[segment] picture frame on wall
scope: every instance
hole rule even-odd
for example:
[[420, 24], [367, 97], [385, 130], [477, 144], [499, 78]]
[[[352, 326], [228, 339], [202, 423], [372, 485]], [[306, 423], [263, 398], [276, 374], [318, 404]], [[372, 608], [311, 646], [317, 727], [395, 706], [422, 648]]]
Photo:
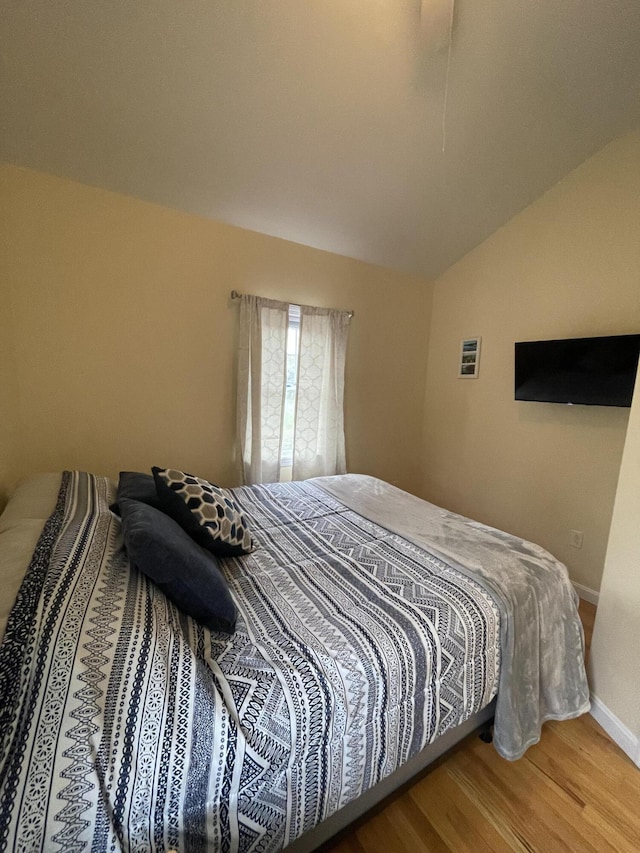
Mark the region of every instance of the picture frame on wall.
[[478, 378], [479, 366], [481, 337], [469, 337], [462, 340], [461, 345], [458, 378]]

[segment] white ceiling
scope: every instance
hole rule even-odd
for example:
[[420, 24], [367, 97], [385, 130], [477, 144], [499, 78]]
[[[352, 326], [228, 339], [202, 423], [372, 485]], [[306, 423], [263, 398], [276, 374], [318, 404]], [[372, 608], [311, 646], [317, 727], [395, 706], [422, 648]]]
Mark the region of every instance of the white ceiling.
[[100, 0], [3, 0], [0, 12], [1, 123], [0, 158], [287, 239], [379, 264], [434, 277], [611, 139], [640, 124], [640, 0], [456, 0], [446, 116], [443, 111], [447, 56], [441, 35], [421, 26], [419, 0]]

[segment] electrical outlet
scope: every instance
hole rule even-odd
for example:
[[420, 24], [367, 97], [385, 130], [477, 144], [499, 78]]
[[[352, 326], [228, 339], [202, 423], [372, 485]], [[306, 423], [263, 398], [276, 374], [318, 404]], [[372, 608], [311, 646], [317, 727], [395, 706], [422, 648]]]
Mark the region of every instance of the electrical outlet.
[[583, 532], [581, 531], [571, 529], [570, 532], [569, 542], [571, 546], [578, 549], [582, 548], [583, 542]]

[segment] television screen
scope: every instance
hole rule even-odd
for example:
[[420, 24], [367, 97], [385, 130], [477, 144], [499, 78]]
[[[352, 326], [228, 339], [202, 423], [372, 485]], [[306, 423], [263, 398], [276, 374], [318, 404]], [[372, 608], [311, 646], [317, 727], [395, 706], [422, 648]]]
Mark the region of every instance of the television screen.
[[521, 400], [573, 404], [630, 407], [632, 398], [640, 350], [640, 334], [630, 335], [515, 343], [515, 400]]

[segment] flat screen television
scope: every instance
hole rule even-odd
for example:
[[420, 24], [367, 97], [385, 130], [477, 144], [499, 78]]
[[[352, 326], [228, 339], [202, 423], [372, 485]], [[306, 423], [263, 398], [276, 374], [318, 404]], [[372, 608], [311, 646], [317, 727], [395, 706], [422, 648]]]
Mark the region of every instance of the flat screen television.
[[515, 342], [515, 400], [572, 404], [629, 407], [632, 399], [640, 349], [640, 334], [628, 335], [540, 341]]

